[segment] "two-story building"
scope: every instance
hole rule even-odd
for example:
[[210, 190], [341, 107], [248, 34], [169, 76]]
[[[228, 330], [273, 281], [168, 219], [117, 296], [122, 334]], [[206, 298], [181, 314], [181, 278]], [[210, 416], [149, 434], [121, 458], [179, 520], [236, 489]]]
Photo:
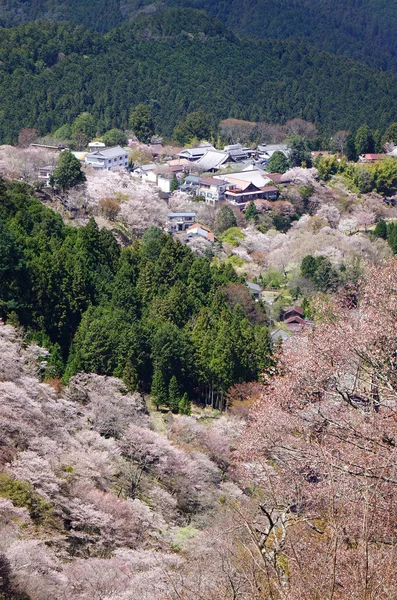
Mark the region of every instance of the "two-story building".
[[110, 169], [116, 167], [128, 167], [128, 152], [119, 146], [109, 148], [96, 150], [87, 154], [84, 161], [96, 169]]
[[224, 199], [227, 185], [227, 182], [221, 179], [217, 179], [213, 177], [205, 177], [199, 179], [199, 187], [198, 194], [204, 197], [207, 204], [214, 204], [219, 201]]
[[173, 212], [168, 214], [167, 231], [172, 234], [173, 233], [186, 231], [191, 225], [195, 223], [196, 213], [192, 212], [191, 213], [179, 212]]

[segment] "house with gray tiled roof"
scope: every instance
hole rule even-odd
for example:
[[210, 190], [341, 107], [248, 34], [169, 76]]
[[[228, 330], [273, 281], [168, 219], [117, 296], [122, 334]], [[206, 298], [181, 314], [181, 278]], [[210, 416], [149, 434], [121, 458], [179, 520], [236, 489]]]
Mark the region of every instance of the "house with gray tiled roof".
[[128, 152], [120, 146], [116, 146], [111, 148], [101, 149], [96, 150], [87, 154], [85, 158], [85, 162], [97, 169], [110, 169], [116, 167], [128, 167]]

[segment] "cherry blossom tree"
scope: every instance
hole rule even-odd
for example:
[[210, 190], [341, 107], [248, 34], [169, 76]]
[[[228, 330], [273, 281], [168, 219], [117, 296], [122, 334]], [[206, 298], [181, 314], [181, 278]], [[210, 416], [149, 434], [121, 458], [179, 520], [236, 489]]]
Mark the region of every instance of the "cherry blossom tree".
[[392, 570], [396, 557], [396, 530], [394, 524], [397, 507], [397, 484], [395, 430], [397, 399], [394, 359], [396, 350], [395, 323], [397, 312], [397, 264], [394, 259], [386, 266], [372, 268], [355, 302], [343, 296], [339, 305], [330, 303], [317, 306], [318, 327], [292, 341], [281, 355], [276, 379], [265, 378], [264, 396], [254, 409], [241, 445], [241, 456], [248, 480], [255, 481], [262, 490], [258, 500], [258, 513], [264, 522], [258, 527], [256, 516], [245, 521], [268, 569], [275, 598], [327, 597], [340, 598], [388, 598], [397, 592]]

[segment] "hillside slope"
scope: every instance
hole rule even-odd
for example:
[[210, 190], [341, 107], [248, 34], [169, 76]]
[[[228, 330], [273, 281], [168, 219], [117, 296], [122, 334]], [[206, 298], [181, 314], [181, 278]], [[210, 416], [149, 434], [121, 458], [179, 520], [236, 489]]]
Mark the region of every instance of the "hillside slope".
[[396, 3], [385, 0], [291, 0], [165, 0], [161, 1], [145, 0], [98, 0], [94, 3], [83, 0], [52, 0], [25, 2], [21, 0], [4, 0], [0, 7], [0, 24], [8, 27], [35, 20], [46, 19], [56, 21], [67, 20], [101, 32], [108, 31], [127, 20], [134, 19], [139, 14], [173, 6], [204, 9], [221, 20], [236, 33], [267, 39], [301, 38], [323, 50], [339, 54], [362, 61], [379, 69], [397, 70], [397, 60], [394, 41], [397, 19]]
[[86, 31], [71, 25], [31, 24], [4, 31], [0, 43], [1, 64], [0, 69], [0, 139], [2, 143], [15, 142], [21, 127], [36, 127], [44, 134], [72, 121], [82, 111], [89, 110], [97, 120], [99, 132], [115, 126], [127, 128], [130, 109], [141, 101], [150, 104], [159, 133], [170, 136], [175, 125], [191, 112], [203, 107], [215, 123], [220, 119], [232, 117], [258, 121], [282, 122], [289, 118], [300, 117], [321, 125], [324, 130], [332, 133], [341, 128], [353, 129], [366, 122], [373, 128], [384, 128], [397, 119], [397, 108], [393, 99], [397, 96], [397, 78], [366, 67], [358, 63], [318, 51], [302, 42], [269, 41], [255, 42], [236, 38], [219, 23], [207, 18], [204, 13], [187, 10], [169, 10], [154, 18], [145, 18], [135, 26], [125, 25], [104, 36]]

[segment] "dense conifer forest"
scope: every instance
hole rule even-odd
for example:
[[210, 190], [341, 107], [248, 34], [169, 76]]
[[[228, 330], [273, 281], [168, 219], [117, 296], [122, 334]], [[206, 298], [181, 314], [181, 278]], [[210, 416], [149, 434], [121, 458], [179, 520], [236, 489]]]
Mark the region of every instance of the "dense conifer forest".
[[[209, 257], [198, 257], [188, 248], [154, 227], [148, 229], [140, 242], [121, 250], [108, 229], [99, 230], [94, 220], [78, 229], [64, 225], [60, 216], [45, 207], [31, 195], [29, 189], [18, 184], [1, 190], [0, 219], [1, 315], [5, 318], [17, 321], [27, 327], [32, 337], [51, 349], [50, 359], [53, 375], [69, 377], [81, 371], [121, 377], [131, 389], [152, 390], [158, 405], [168, 405], [171, 380], [181, 398], [185, 391], [189, 397], [223, 407], [225, 393], [232, 383], [255, 380], [272, 359], [265, 314], [258, 309], [231, 265], [211, 266]], [[227, 301], [233, 295], [239, 295], [241, 303]]]
[[385, 0], [298, 0], [292, 2], [288, 0], [230, 0], [165, 0], [161, 1], [143, 0], [115, 0], [90, 2], [86, 0], [50, 0], [26, 2], [22, 0], [4, 0], [0, 7], [0, 25], [10, 27], [26, 22], [38, 20], [69, 21], [100, 32], [106, 32], [130, 20], [134, 21], [145, 11], [161, 10], [165, 7], [189, 7], [204, 10], [221, 20], [236, 33], [258, 38], [273, 39], [302, 39], [323, 50], [359, 60], [382, 70], [397, 70], [394, 37], [397, 21], [393, 3]]
[[397, 78], [393, 75], [379, 72], [352, 61], [321, 52], [303, 42], [281, 41], [255, 41], [237, 38], [219, 23], [199, 11], [170, 9], [153, 17], [143, 17], [134, 25], [126, 24], [103, 36], [69, 24], [32, 23], [13, 29], [3, 30], [0, 43], [0, 141], [5, 144], [15, 142], [22, 127], [36, 127], [42, 135], [51, 133], [66, 123], [71, 123], [80, 112], [88, 111], [94, 116], [100, 133], [115, 127], [126, 129], [132, 108], [143, 101], [150, 106], [158, 133], [170, 137], [175, 126], [194, 110], [204, 109], [211, 118], [215, 129], [220, 119], [230, 117], [278, 123], [299, 116], [320, 126], [325, 131], [332, 133], [339, 129], [357, 129], [363, 122], [374, 128], [384, 129], [397, 118], [394, 100], [397, 94]]

